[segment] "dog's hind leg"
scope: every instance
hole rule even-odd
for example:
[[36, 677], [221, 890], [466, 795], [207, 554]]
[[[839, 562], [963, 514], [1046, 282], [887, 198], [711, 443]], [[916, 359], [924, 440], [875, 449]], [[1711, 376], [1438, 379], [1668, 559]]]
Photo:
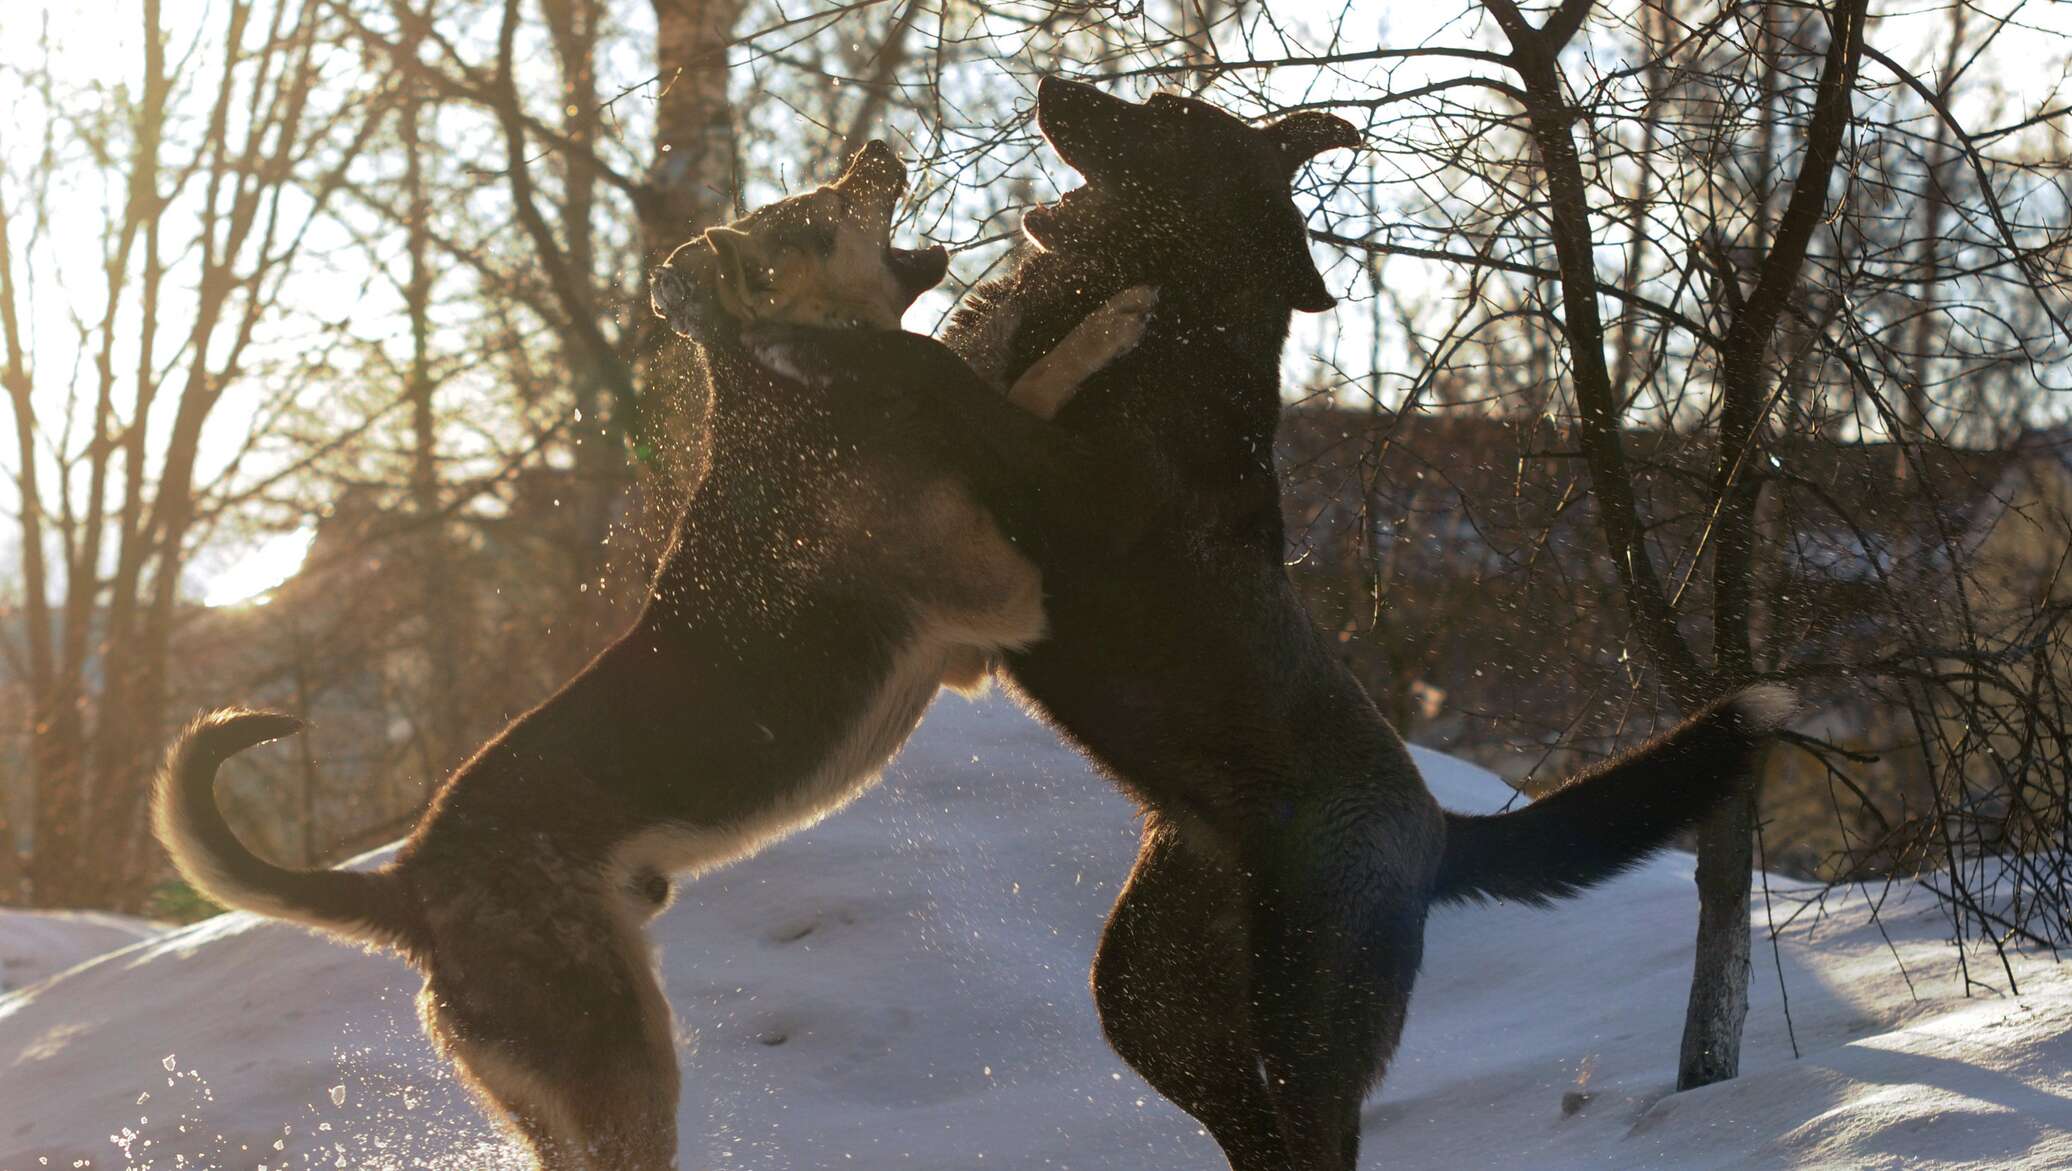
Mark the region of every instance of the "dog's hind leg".
[[1247, 903], [1241, 881], [1217, 860], [1183, 843], [1179, 829], [1153, 816], [1147, 820], [1135, 865], [1108, 919], [1091, 977], [1103, 1031], [1114, 1048], [1153, 1087], [1199, 1121], [1222, 1148], [1234, 1171], [1281, 1171], [1289, 1165], [1279, 1137], [1273, 1100], [1267, 1093], [1249, 1020], [1249, 945], [1246, 935]]
[[557, 890], [514, 891], [464, 921], [448, 921], [425, 965], [428, 980], [420, 1004], [427, 1028], [481, 1098], [517, 1130], [544, 1171], [672, 1171], [678, 1076], [669, 1013], [630, 899], [608, 885], [575, 883]]
[[534, 1068], [531, 1060], [514, 1060], [510, 1054], [463, 1044], [447, 1047], [479, 1094], [497, 1109], [530, 1150], [540, 1171], [674, 1171], [676, 1074], [673, 1059], [663, 1067], [630, 1051], [622, 1053], [623, 1063], [601, 1068], [592, 1060], [573, 1062], [564, 1068]]
[[1427, 857], [1403, 831], [1414, 816], [1361, 809], [1358, 797], [1317, 801], [1250, 842], [1245, 863], [1252, 874], [1253, 1028], [1288, 1156], [1285, 1165], [1295, 1171], [1354, 1171], [1357, 1161], [1361, 1101], [1368, 1090], [1380, 1081], [1401, 1035], [1422, 952], [1429, 878], [1422, 864]]

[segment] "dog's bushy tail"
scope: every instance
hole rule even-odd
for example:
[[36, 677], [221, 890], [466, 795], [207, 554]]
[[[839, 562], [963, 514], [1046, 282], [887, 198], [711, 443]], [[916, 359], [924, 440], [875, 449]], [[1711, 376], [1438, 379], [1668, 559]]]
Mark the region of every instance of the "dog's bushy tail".
[[174, 744], [154, 787], [153, 830], [183, 876], [197, 889], [223, 905], [306, 925], [350, 940], [410, 952], [420, 935], [418, 915], [399, 876], [392, 871], [293, 870], [269, 863], [249, 850], [226, 823], [215, 800], [214, 785], [219, 766], [228, 758], [254, 745], [296, 733], [304, 724], [289, 715], [224, 709], [198, 717]]
[[1576, 777], [1526, 807], [1494, 816], [1446, 814], [1447, 840], [1433, 896], [1435, 901], [1467, 901], [1492, 898], [1542, 905], [1608, 879], [1639, 863], [1751, 782], [1756, 756], [1769, 737], [1790, 719], [1797, 705], [1796, 693], [1781, 684], [1759, 684], [1719, 702], [1655, 740]]

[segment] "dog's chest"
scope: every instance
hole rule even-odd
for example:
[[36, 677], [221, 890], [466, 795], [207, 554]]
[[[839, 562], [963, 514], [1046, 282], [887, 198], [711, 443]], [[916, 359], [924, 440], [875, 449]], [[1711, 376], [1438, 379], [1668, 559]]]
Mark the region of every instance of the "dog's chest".
[[[790, 776], [757, 776], [752, 783], [770, 788], [770, 797], [745, 804], [753, 812], [713, 821], [674, 819], [636, 834], [616, 852], [615, 865], [629, 875], [645, 869], [665, 873], [702, 873], [752, 854], [769, 843], [815, 823], [846, 805], [876, 782], [882, 768], [913, 731], [934, 694], [948, 658], [939, 645], [918, 640], [896, 655], [890, 669], [876, 681], [851, 721], [835, 736], [831, 748], [809, 767]], [[684, 782], [690, 785], [710, 783], [709, 778], [693, 775]]]

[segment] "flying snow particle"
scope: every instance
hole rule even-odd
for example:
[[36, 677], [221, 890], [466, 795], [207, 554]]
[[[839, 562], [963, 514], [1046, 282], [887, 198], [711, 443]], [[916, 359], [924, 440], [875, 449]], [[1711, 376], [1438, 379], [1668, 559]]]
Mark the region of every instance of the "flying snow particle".
[[168, 1054], [162, 1059], [161, 1063], [164, 1069], [169, 1072], [175, 1071], [177, 1064], [175, 1054]]
[[328, 1092], [334, 1106], [344, 1106], [346, 1098], [346, 1087], [342, 1084], [331, 1087]]

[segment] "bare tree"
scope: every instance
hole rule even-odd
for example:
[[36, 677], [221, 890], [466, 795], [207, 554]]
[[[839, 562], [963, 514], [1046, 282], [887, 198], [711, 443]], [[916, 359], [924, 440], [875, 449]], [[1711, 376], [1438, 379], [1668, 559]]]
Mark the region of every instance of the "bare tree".
[[[378, 87], [336, 104], [315, 101], [325, 23], [316, 4], [233, 2], [174, 65], [168, 62], [163, 16], [154, 0], [144, 5], [144, 56], [135, 86], [118, 91], [112, 118], [60, 87], [46, 68], [27, 79], [49, 121], [41, 153], [9, 152], [21, 167], [0, 223], [29, 228], [27, 241], [0, 227], [0, 321], [17, 442], [13, 469], [23, 562], [20, 662], [30, 695], [34, 850], [27, 869], [35, 898], [52, 904], [125, 902], [143, 866], [143, 776], [163, 741], [169, 656], [182, 614], [181, 577], [198, 536], [214, 523], [241, 467], [235, 456], [222, 471], [206, 466], [202, 433], [229, 389], [250, 375], [259, 335], [275, 314], [289, 274], [340, 173], [388, 106]], [[32, 287], [86, 276], [54, 242], [62, 214], [52, 203], [75, 147], [122, 182], [106, 213], [97, 315], [73, 318], [75, 338], [55, 339], [32, 328]], [[39, 343], [57, 357], [67, 344], [93, 361], [85, 377], [38, 364]], [[167, 127], [197, 115], [206, 129], [197, 140], [173, 140]], [[197, 104], [175, 108], [176, 92]]]
[[[1964, 771], [1982, 750], [1925, 734], [1951, 702], [2023, 745], [2021, 782], [2002, 772], [1991, 809], [2056, 807], [2051, 771], [2060, 720], [2024, 673], [1930, 703], [1907, 689], [1948, 687], [1924, 662], [1998, 662], [2016, 650], [1982, 623], [1923, 604], [1925, 580], [1892, 573], [1877, 533], [1960, 584], [1980, 572], [1966, 535], [2013, 498], [1977, 481], [1983, 465], [1949, 449], [1967, 430], [2034, 410], [2034, 382], [1994, 401], [1989, 389], [2012, 368], [2039, 379], [2062, 367], [2067, 215], [2063, 145], [1993, 161], [1978, 149], [2002, 134], [1970, 129], [1955, 111], [1961, 60], [1975, 60], [1995, 38], [1953, 24], [1938, 85], [1926, 83], [1870, 40], [1867, 3], [1708, 10], [1652, 2], [1623, 7], [1573, 0], [1531, 17], [1505, 0], [1481, 5], [1507, 46], [1441, 45], [1220, 59], [1211, 69], [1238, 76], [1288, 67], [1366, 71], [1374, 61], [1421, 69], [1413, 83], [1340, 84], [1320, 104], [1369, 113], [1372, 138], [1428, 196], [1391, 202], [1370, 190], [1344, 214], [1369, 226], [1324, 235], [1349, 249], [1458, 266], [1472, 323], [1442, 310], [1452, 362], [1540, 353], [1551, 339], [1563, 358], [1559, 391], [1522, 400], [1529, 411], [1555, 413], [1575, 449], [1547, 452], [1577, 463], [1625, 621], [1613, 634], [1638, 649], [1628, 685], [1661, 689], [1667, 711], [1685, 710], [1763, 673], [1892, 682], [1886, 698], [1917, 714], [1927, 772]], [[1698, 837], [1702, 921], [1679, 1083], [1690, 1087], [1734, 1075], [1745, 1008], [1757, 796], [1748, 793]], [[1862, 535], [1848, 568], [1877, 580], [1854, 610], [1821, 610], [1774, 571], [1837, 531]], [[1983, 809], [1948, 782], [1931, 787], [1943, 874], [1977, 877], [1994, 834], [1955, 826], [1954, 811]], [[1798, 458], [1845, 459], [1868, 430], [1892, 438], [1891, 478], [1855, 500]], [[1808, 743], [1850, 792], [1900, 791], [1892, 757]], [[2054, 603], [2022, 609], [2030, 649], [2055, 639]], [[2046, 861], [2027, 881], [2032, 909], [2062, 871]], [[1997, 916], [1973, 888], [1957, 918]], [[1570, 564], [1550, 519], [1538, 547]], [[1444, 360], [1408, 381], [1420, 391], [1446, 375]], [[1952, 144], [1961, 144], [1970, 179], [1952, 177]], [[2047, 100], [2008, 133], [2048, 122]], [[1774, 526], [1759, 525], [1766, 491], [1778, 497]], [[1637, 424], [1660, 429], [1635, 454]], [[2048, 838], [2058, 813], [2030, 822]], [[1521, 569], [1535, 552], [1503, 550]], [[1837, 638], [1838, 625], [1880, 632]]]
[[[1368, 43], [1370, 11], [1245, 0], [995, 6], [879, 0], [810, 8], [737, 0], [240, 0], [200, 25], [145, 3], [145, 60], [103, 115], [46, 67], [7, 81], [48, 118], [44, 142], [0, 137], [0, 376], [10, 392], [23, 583], [5, 646], [36, 788], [30, 880], [43, 901], [134, 901], [140, 873], [91, 878], [88, 859], [138, 857], [142, 785], [169, 716], [206, 698], [178, 667], [266, 625], [238, 679], [292, 704], [363, 708], [379, 743], [362, 758], [298, 773], [303, 854], [392, 822], [487, 725], [532, 701], [618, 622], [699, 455], [699, 373], [642, 309], [644, 270], [696, 230], [823, 175], [858, 140], [886, 136], [917, 163], [911, 229], [954, 248], [954, 290], [1012, 261], [1018, 211], [1072, 181], [1042, 154], [1027, 116], [1034, 75], [1065, 71], [1135, 93], [1170, 85], [1261, 117], [1314, 106], [1365, 119], [1370, 149], [1350, 165], [1314, 168], [1302, 193], [1326, 267], [1351, 303], [1296, 335], [1284, 451], [1296, 577], [1394, 719], [1482, 760], [1569, 761], [1628, 741], [1752, 677], [1799, 679], [1832, 715], [1699, 839], [1702, 922], [1681, 1073], [1685, 1085], [1732, 1076], [1747, 999], [1751, 866], [1783, 854], [1836, 881], [1919, 874], [1949, 902], [1956, 935], [2012, 946], [2067, 935], [2063, 555], [2072, 538], [2072, 496], [2051, 478], [2064, 412], [2041, 397], [2072, 355], [2064, 96], [1991, 67], [2014, 35], [2013, 10], [1879, 11], [1866, 0], [1703, 6], [1692, 0], [1479, 0], [1456, 14], [1390, 13], [1420, 39]], [[182, 595], [182, 570], [210, 540], [321, 516], [309, 564], [263, 625], [201, 614]], [[53, 187], [68, 165], [110, 184], [104, 253], [64, 277], [106, 285], [60, 348], [38, 331], [63, 217]], [[490, 642], [547, 649], [489, 665]], [[380, 800], [343, 799], [379, 771]], [[169, 55], [171, 29], [207, 38]]]

